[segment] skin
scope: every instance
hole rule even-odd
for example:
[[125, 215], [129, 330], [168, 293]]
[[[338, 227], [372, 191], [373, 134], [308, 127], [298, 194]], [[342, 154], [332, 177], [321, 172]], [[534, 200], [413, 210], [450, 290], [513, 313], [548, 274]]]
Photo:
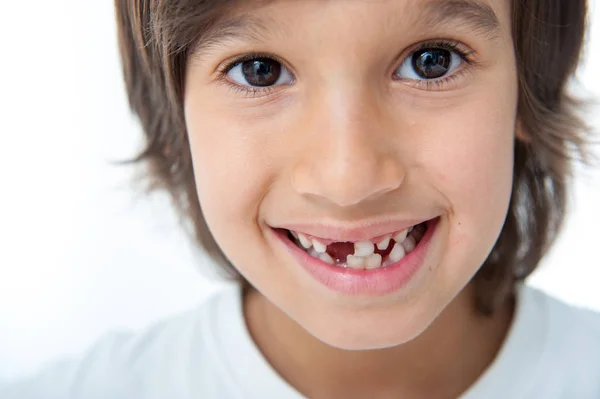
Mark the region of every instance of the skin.
[[[236, 10], [260, 23], [261, 37], [248, 34], [217, 41], [193, 56], [187, 66], [184, 104], [198, 191], [206, 221], [214, 238], [236, 268], [255, 287], [243, 298], [246, 320], [254, 340], [273, 367], [296, 389], [309, 397], [370, 397], [452, 398], [465, 391], [492, 362], [504, 338], [511, 319], [511, 303], [488, 319], [476, 313], [470, 280], [487, 257], [502, 228], [510, 200], [516, 120], [517, 83], [508, 0], [484, 0], [495, 13], [500, 25], [492, 36], [460, 22], [431, 25], [418, 23], [426, 1], [406, 0], [355, 1], [278, 1], [253, 4], [252, 8]], [[331, 292], [307, 274], [273, 237], [270, 226], [299, 222], [323, 222], [337, 225], [390, 218], [416, 219], [440, 216], [440, 223], [421, 270], [407, 286], [384, 297], [352, 296]], [[454, 76], [441, 85], [428, 85], [394, 74], [419, 43], [440, 39], [456, 40], [461, 50], [469, 50], [473, 65], [463, 63], [442, 79]], [[253, 94], [236, 89], [233, 75], [223, 74], [224, 66], [239, 56], [255, 52], [271, 54], [281, 59], [294, 80]]]

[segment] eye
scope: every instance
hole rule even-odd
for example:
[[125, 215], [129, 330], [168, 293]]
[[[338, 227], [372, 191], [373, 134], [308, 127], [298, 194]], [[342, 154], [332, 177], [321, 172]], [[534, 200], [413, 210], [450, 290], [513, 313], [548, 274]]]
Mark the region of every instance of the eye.
[[432, 80], [441, 78], [455, 71], [463, 62], [464, 56], [455, 50], [440, 48], [425, 48], [416, 51], [409, 56], [397, 70], [395, 74], [399, 79], [418, 80]]
[[273, 59], [265, 57], [260, 57], [239, 61], [234, 64], [227, 70], [227, 75], [231, 80], [240, 85], [260, 88], [278, 85], [292, 84], [293, 79], [293, 75], [279, 62]]

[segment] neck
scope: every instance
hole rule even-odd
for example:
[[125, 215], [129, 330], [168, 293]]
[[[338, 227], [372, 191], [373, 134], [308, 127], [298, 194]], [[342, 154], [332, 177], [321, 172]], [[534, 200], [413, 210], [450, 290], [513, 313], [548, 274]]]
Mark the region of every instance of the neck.
[[311, 335], [255, 290], [250, 289], [244, 297], [244, 309], [248, 327], [254, 340], [269, 363], [286, 381], [307, 397], [371, 397], [456, 398], [475, 382], [496, 356], [508, 331], [513, 311], [512, 300], [490, 317], [484, 316], [475, 311], [474, 290], [469, 284], [421, 335], [409, 342], [398, 346], [379, 350], [359, 351], [347, 351], [328, 346]]

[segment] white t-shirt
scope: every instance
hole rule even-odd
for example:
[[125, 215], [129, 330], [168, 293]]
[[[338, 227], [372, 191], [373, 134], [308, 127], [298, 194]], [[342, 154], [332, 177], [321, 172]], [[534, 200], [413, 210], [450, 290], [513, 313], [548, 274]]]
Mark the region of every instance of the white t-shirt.
[[[221, 290], [207, 300], [197, 309], [162, 322], [140, 334], [113, 334], [100, 341], [79, 361], [53, 365], [32, 378], [0, 389], [0, 399], [207, 399], [249, 398], [304, 399], [301, 395], [289, 385], [271, 368], [251, 339], [246, 328], [242, 312], [240, 288], [233, 286]], [[571, 307], [529, 287], [523, 287], [519, 292], [514, 322], [504, 345], [496, 359], [484, 374], [460, 399], [600, 399], [600, 314]]]

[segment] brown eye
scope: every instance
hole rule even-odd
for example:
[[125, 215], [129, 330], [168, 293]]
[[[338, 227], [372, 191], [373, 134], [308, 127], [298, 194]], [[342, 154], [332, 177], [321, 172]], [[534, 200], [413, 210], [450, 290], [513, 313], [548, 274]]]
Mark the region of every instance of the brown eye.
[[457, 51], [443, 48], [432, 47], [426, 48], [416, 51], [406, 58], [400, 67], [396, 71], [395, 76], [400, 79], [414, 80], [418, 81], [423, 80], [435, 80], [450, 74], [464, 62], [464, 58]]
[[413, 54], [412, 59], [412, 65], [415, 72], [421, 77], [425, 79], [436, 79], [445, 75], [448, 71], [451, 65], [452, 58], [452, 54], [450, 51], [443, 49], [423, 49]]
[[249, 84], [262, 87], [266, 86], [270, 86], [276, 83], [281, 73], [281, 64], [273, 60], [267, 59], [256, 59], [242, 62], [242, 70], [244, 77]]
[[293, 77], [289, 71], [280, 63], [276, 60], [264, 57], [260, 57], [238, 62], [227, 73], [230, 79], [241, 85], [256, 87], [266, 87], [284, 84], [289, 84], [293, 81]]

